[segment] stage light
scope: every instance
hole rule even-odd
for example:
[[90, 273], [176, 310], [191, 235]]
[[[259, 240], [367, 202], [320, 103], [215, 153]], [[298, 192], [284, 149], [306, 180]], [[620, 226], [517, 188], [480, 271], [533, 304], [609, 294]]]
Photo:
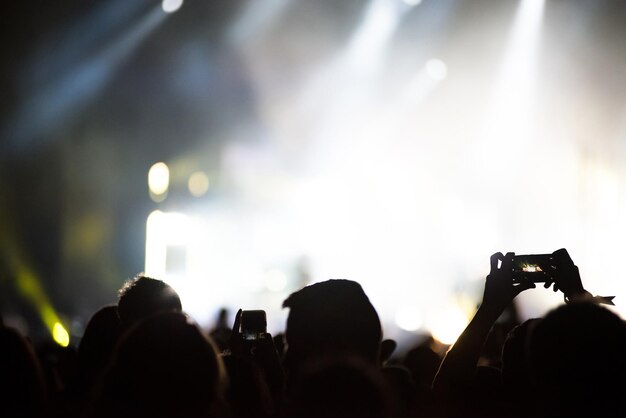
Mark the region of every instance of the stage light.
[[210, 185], [210, 181], [207, 175], [203, 171], [198, 171], [191, 175], [188, 181], [188, 188], [191, 194], [195, 197], [199, 197], [205, 194], [209, 189]]
[[158, 162], [151, 167], [148, 174], [148, 183], [151, 194], [155, 200], [163, 198], [169, 187], [169, 181], [170, 175], [168, 166], [162, 162]]
[[193, 231], [189, 217], [180, 213], [166, 213], [156, 210], [148, 216], [146, 228], [146, 246], [145, 273], [150, 276], [159, 277], [165, 277], [167, 273], [167, 256], [168, 248], [175, 246], [186, 246], [189, 242], [191, 238], [190, 230]]
[[412, 331], [416, 331], [421, 328], [423, 322], [421, 313], [417, 307], [411, 306], [405, 306], [398, 309], [395, 316], [395, 322], [401, 329], [412, 332]]
[[438, 59], [431, 59], [426, 63], [425, 68], [426, 72], [430, 78], [436, 81], [440, 81], [445, 79], [447, 77], [448, 71], [447, 65], [442, 61]]
[[167, 13], [173, 13], [180, 9], [183, 3], [183, 0], [163, 0], [162, 3], [162, 9]]
[[53, 327], [52, 334], [54, 341], [58, 344], [63, 347], [67, 347], [70, 341], [69, 334], [60, 322], [56, 322]]
[[17, 259], [13, 259], [9, 261], [13, 268], [16, 279], [17, 289], [19, 293], [33, 304], [39, 314], [42, 321], [48, 329], [56, 343], [64, 347], [68, 346], [70, 342], [69, 334], [63, 326], [58, 315], [54, 309], [38, 279], [33, 271]]

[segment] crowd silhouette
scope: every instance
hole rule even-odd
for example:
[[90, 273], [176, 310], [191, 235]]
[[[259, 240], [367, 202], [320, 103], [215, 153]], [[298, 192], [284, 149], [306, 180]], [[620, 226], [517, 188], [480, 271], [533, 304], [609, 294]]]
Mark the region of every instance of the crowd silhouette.
[[[101, 308], [91, 317], [77, 350], [51, 345], [34, 346], [29, 339], [0, 321], [0, 417], [87, 417], [293, 418], [532, 417], [626, 417], [626, 326], [621, 319], [602, 304], [611, 304], [611, 298], [594, 297], [584, 288], [577, 268], [564, 248], [553, 253], [540, 281], [515, 273], [514, 254], [495, 253], [491, 258], [491, 270], [486, 279], [482, 301], [463, 333], [445, 353], [438, 350], [439, 343], [430, 337], [401, 357], [393, 357], [396, 342], [384, 339], [378, 314], [360, 285], [351, 280], [330, 280], [309, 285], [291, 294], [282, 304], [289, 312], [284, 334], [273, 336], [266, 332], [264, 313], [238, 310], [232, 329], [227, 322], [227, 311], [222, 311], [215, 327], [209, 333], [199, 327], [186, 313], [175, 290], [162, 281], [139, 275], [122, 286], [117, 304]], [[521, 292], [536, 286], [538, 282], [563, 293], [564, 303], [542, 318], [534, 318], [501, 332], [497, 321]]]

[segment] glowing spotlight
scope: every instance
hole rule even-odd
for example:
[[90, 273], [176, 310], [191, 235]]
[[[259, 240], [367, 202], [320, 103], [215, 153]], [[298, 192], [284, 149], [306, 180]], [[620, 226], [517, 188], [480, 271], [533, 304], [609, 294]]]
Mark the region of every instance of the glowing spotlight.
[[440, 313], [434, 320], [430, 327], [430, 330], [433, 337], [444, 344], [453, 344], [468, 324], [468, 319], [464, 313], [458, 307], [452, 307]]
[[63, 347], [67, 347], [70, 341], [69, 334], [60, 322], [56, 322], [53, 327], [52, 334], [54, 341], [58, 344]]
[[191, 175], [188, 181], [188, 188], [191, 194], [195, 197], [199, 197], [205, 194], [208, 190], [210, 186], [210, 182], [208, 176], [204, 172], [198, 171]]
[[170, 212], [166, 213], [157, 210], [151, 213], [147, 219], [146, 232], [146, 244], [145, 273], [150, 276], [159, 277], [165, 277], [167, 273], [167, 259], [168, 249], [174, 246], [183, 247], [188, 246], [193, 237], [194, 228], [188, 216], [181, 213]]
[[287, 284], [287, 278], [286, 274], [282, 271], [277, 269], [273, 269], [268, 271], [266, 275], [266, 286], [270, 291], [277, 292], [284, 290]]
[[17, 289], [19, 293], [31, 302], [37, 310], [42, 320], [52, 335], [55, 342], [64, 347], [69, 346], [69, 334], [62, 325], [58, 316], [50, 302], [34, 272], [19, 260], [11, 257], [10, 262], [17, 280]]
[[442, 61], [438, 59], [431, 59], [426, 63], [425, 68], [427, 75], [435, 81], [439, 81], [443, 80], [447, 77], [448, 71], [447, 65]]
[[163, 0], [162, 3], [162, 9], [167, 13], [173, 13], [177, 11], [182, 6], [183, 2], [183, 0]]
[[422, 316], [419, 310], [412, 306], [406, 306], [402, 307], [396, 312], [395, 319], [396, 324], [402, 329], [408, 331], [415, 331], [419, 329], [422, 325]]
[[151, 194], [154, 200], [158, 201], [163, 200], [167, 191], [169, 187], [169, 181], [170, 175], [168, 166], [164, 162], [160, 162], [153, 165], [150, 169], [148, 175], [148, 183]]
[[422, 0], [403, 0], [405, 4], [407, 4], [409, 6], [417, 6], [421, 4], [422, 2]]

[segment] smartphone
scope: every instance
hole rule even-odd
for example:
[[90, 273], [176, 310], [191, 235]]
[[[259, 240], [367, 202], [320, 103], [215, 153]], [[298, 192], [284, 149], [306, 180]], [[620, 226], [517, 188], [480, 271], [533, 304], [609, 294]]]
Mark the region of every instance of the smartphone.
[[552, 276], [554, 269], [553, 254], [532, 254], [530, 255], [516, 255], [512, 257], [513, 275], [514, 282], [529, 280], [536, 283], [548, 281]]
[[255, 340], [263, 337], [267, 332], [266, 312], [263, 310], [244, 310], [241, 314], [241, 319], [240, 332], [243, 336], [244, 340]]

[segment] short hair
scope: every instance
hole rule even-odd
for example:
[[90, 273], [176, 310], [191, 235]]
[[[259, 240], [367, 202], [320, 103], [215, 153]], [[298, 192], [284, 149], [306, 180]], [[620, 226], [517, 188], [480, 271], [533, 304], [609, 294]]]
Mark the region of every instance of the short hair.
[[176, 416], [194, 417], [207, 416], [209, 411], [221, 400], [227, 379], [222, 361], [209, 337], [190, 319], [181, 313], [165, 312], [148, 317], [139, 323], [123, 336], [117, 346], [110, 366], [103, 378], [100, 397], [93, 406], [100, 416], [142, 417], [155, 416], [171, 417]]
[[291, 308], [287, 321], [286, 337], [288, 348], [288, 356], [296, 355], [301, 361], [317, 355], [338, 354], [358, 355], [371, 362], [378, 362], [382, 334], [382, 330], [378, 314], [360, 285], [356, 282], [348, 280], [329, 280], [308, 286], [290, 295], [283, 303], [283, 307]]
[[182, 311], [182, 305], [179, 297], [175, 290], [163, 281], [140, 275], [138, 275], [125, 283], [119, 292], [119, 299], [117, 308], [120, 319], [121, 325], [126, 328], [139, 321], [157, 313], [171, 311], [178, 312]]
[[540, 393], [546, 394], [547, 408], [558, 408], [562, 414], [564, 408], [574, 408], [568, 411], [571, 416], [594, 409], [593, 416], [607, 416], [602, 414], [614, 408], [624, 408], [622, 392], [626, 387], [626, 359], [624, 355], [626, 348], [626, 325], [618, 316], [603, 307], [590, 303], [572, 303], [560, 307], [550, 312], [531, 332], [529, 350], [530, 365], [539, 388]]

